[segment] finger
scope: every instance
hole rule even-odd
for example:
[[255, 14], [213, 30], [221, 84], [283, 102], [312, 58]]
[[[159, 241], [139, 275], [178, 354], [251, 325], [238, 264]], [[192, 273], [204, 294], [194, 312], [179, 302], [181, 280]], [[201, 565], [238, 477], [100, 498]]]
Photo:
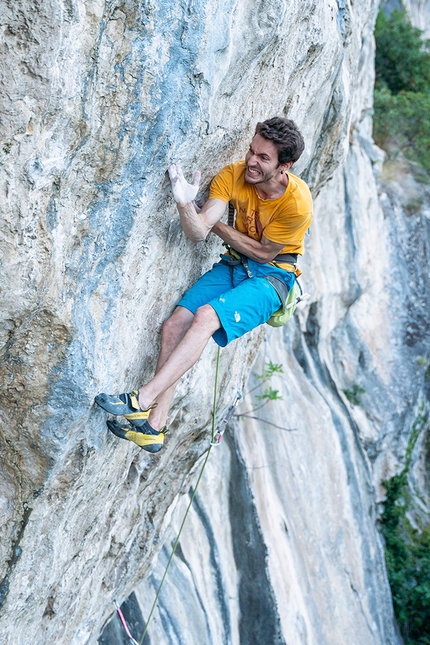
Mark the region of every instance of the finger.
[[182, 169], [180, 165], [181, 164], [177, 164], [176, 166], [178, 178], [180, 179], [184, 179], [184, 177]]
[[192, 185], [196, 187], [199, 185], [201, 177], [201, 173], [200, 171], [196, 171], [192, 184]]
[[178, 179], [176, 166], [175, 164], [171, 164], [168, 168], [168, 173], [171, 181], [177, 181]]

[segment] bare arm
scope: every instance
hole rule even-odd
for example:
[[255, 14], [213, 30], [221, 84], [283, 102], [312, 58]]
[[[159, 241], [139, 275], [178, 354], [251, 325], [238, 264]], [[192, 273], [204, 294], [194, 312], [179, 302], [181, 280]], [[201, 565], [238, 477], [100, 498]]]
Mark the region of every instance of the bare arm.
[[226, 209], [226, 203], [218, 199], [209, 199], [198, 213], [193, 203], [188, 203], [183, 206], [177, 203], [177, 207], [180, 215], [181, 226], [187, 236], [192, 242], [197, 243], [205, 240], [215, 223], [220, 220]]
[[212, 227], [212, 232], [219, 236], [225, 242], [237, 251], [259, 263], [264, 263], [269, 262], [277, 256], [285, 245], [272, 242], [263, 236], [261, 242], [252, 238], [221, 222], [217, 222]]
[[172, 164], [168, 170], [171, 182], [173, 195], [176, 202], [178, 211], [180, 216], [181, 225], [186, 235], [194, 244], [205, 240], [213, 225], [220, 220], [226, 208], [226, 203], [218, 199], [209, 199], [198, 213], [193, 202], [197, 194], [200, 180], [200, 172], [196, 172], [192, 184], [186, 182], [181, 168], [179, 164]]

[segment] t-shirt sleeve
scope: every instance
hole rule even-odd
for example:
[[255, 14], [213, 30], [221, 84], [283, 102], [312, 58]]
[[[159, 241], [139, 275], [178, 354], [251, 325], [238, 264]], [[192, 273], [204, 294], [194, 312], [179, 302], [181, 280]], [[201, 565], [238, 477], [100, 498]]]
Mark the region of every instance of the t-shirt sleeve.
[[209, 197], [211, 199], [219, 199], [227, 203], [232, 197], [233, 192], [234, 174], [232, 164], [222, 169], [214, 178], [211, 183]]

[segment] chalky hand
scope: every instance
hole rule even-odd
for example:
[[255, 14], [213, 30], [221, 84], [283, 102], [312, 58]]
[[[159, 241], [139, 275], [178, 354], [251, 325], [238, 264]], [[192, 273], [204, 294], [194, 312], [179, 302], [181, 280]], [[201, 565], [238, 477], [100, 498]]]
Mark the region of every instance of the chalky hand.
[[173, 196], [177, 204], [181, 206], [184, 206], [194, 200], [198, 191], [201, 174], [199, 171], [196, 172], [192, 183], [188, 183], [185, 179], [180, 164], [171, 164], [168, 169], [168, 171], [172, 187]]

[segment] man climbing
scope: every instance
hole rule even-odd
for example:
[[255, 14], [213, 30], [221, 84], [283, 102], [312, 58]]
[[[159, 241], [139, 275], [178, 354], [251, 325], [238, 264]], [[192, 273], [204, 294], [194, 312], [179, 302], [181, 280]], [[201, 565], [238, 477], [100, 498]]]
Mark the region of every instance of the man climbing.
[[[182, 228], [193, 243], [204, 241], [210, 232], [219, 236], [228, 247], [228, 253], [187, 291], [163, 326], [161, 345], [155, 376], [138, 390], [118, 395], [101, 394], [95, 397], [96, 403], [111, 414], [124, 416], [132, 426], [112, 420], [107, 421], [109, 429], [118, 437], [130, 440], [150, 452], [157, 452], [162, 448], [168, 412], [177, 381], [196, 363], [211, 336], [222, 347], [268, 320], [281, 306], [284, 293], [288, 293], [300, 272], [297, 267], [297, 255], [304, 252], [304, 237], [312, 219], [312, 199], [307, 185], [288, 171], [304, 150], [304, 141], [294, 122], [279, 116], [257, 124], [254, 137], [244, 160], [227, 166], [216, 175], [211, 184], [209, 199], [200, 210], [194, 205], [201, 174], [196, 172], [192, 184], [186, 182], [179, 164], [169, 166], [169, 174]], [[236, 210], [235, 228], [220, 221], [229, 201]]]

